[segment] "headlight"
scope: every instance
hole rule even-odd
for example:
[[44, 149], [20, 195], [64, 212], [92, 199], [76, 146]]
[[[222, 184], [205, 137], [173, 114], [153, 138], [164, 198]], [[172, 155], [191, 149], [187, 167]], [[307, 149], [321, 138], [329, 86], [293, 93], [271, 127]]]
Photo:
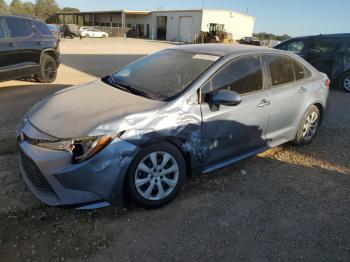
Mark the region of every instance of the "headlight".
[[94, 156], [114, 140], [119, 135], [112, 134], [114, 135], [108, 135], [96, 137], [86, 137], [82, 138], [65, 140], [61, 140], [53, 142], [49, 141], [38, 141], [36, 144], [37, 146], [53, 150], [63, 151], [67, 151], [71, 153], [73, 162], [77, 163], [88, 159]]

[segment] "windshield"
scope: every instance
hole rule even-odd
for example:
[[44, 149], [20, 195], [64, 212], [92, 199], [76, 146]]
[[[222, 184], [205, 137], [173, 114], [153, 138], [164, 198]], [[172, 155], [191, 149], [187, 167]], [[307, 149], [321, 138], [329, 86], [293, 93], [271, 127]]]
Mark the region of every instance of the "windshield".
[[220, 57], [207, 55], [197, 54], [180, 50], [170, 50], [164, 50], [142, 59], [111, 75], [111, 83], [124, 88], [133, 89], [134, 93], [143, 94], [152, 99], [159, 100], [166, 100], [180, 93], [184, 90], [196, 79], [211, 65]]

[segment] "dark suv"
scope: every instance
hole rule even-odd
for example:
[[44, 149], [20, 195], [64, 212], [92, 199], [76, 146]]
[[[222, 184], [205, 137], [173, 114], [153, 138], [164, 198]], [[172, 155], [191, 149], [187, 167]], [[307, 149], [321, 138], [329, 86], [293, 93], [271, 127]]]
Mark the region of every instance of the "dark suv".
[[0, 81], [19, 79], [30, 76], [34, 76], [37, 81], [45, 83], [53, 82], [56, 78], [57, 73], [57, 69], [60, 63], [59, 43], [46, 24], [42, 21], [36, 18], [19, 16], [4, 15], [0, 15]]
[[340, 88], [350, 93], [350, 34], [334, 34], [332, 35], [324, 35], [301, 37], [293, 38], [275, 46], [275, 48], [292, 52], [301, 56], [302, 57], [320, 71], [327, 74]]

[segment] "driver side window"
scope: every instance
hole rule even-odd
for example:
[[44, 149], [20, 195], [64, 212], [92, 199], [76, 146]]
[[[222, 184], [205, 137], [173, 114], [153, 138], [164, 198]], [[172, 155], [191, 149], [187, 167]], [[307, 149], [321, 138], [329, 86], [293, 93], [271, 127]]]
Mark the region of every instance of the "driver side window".
[[218, 90], [225, 89], [234, 91], [242, 95], [249, 93], [258, 91], [263, 89], [263, 83], [262, 68], [261, 63], [259, 57], [253, 56], [249, 56], [237, 59], [236, 59], [223, 66], [202, 88], [201, 92], [202, 96], [202, 101], [206, 102], [210, 93], [220, 91]]
[[292, 41], [287, 44], [284, 49], [284, 50], [289, 51], [296, 54], [300, 54], [304, 53], [305, 46], [304, 41], [298, 40], [300, 41]]

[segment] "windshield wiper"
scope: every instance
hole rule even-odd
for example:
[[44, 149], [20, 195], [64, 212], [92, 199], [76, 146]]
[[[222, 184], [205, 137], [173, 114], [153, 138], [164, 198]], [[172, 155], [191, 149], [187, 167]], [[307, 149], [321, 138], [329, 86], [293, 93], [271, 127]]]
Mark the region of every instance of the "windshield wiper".
[[127, 92], [132, 93], [138, 95], [139, 95], [152, 99], [152, 95], [149, 93], [145, 91], [137, 89], [125, 84], [123, 84], [116, 82], [114, 78], [110, 75], [109, 74], [109, 79], [112, 85]]

